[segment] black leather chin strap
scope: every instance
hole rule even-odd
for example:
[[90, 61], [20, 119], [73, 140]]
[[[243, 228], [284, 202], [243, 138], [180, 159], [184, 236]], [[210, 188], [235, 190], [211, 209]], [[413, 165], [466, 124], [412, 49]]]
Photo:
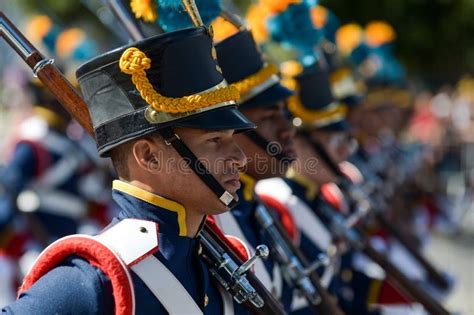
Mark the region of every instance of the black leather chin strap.
[[311, 139], [310, 135], [307, 131], [303, 130], [297, 132], [299, 133], [299, 134], [305, 137], [312, 147], [312, 148], [318, 155], [322, 160], [328, 167], [333, 174], [342, 179], [346, 177], [345, 176], [342, 172], [339, 166], [334, 162], [325, 149], [322, 145], [322, 144], [315, 140]]
[[274, 152], [269, 152], [270, 149], [271, 151], [271, 143], [261, 136], [257, 131], [253, 130], [249, 130], [244, 133], [249, 139], [266, 152], [272, 157], [273, 157], [279, 161], [286, 161], [291, 162], [293, 159], [289, 157], [281, 152], [281, 147], [276, 149], [280, 151]]
[[206, 168], [197, 158], [194, 154], [170, 127], [165, 127], [167, 128], [160, 129], [159, 132], [167, 145], [172, 145], [177, 152], [186, 160], [187, 164], [194, 172], [214, 193], [223, 204], [230, 208], [234, 207], [237, 203], [232, 194], [222, 187], [220, 183], [212, 176]]

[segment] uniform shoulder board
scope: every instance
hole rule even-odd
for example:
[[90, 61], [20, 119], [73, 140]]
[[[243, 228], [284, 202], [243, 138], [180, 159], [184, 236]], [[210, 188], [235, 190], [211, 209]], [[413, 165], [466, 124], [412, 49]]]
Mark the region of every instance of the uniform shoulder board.
[[326, 202], [332, 207], [337, 210], [341, 212], [345, 212], [346, 211], [346, 207], [344, 203], [344, 196], [340, 189], [339, 188], [335, 183], [327, 183], [322, 185], [320, 189], [321, 195]]
[[374, 280], [370, 285], [368, 301], [369, 306], [375, 304], [377, 305], [404, 305], [414, 303], [414, 301], [404, 294], [399, 291], [390, 281], [386, 280]]
[[134, 289], [129, 268], [155, 252], [159, 249], [158, 238], [158, 226], [155, 222], [133, 219], [125, 219], [96, 236], [83, 235], [79, 234], [61, 238], [50, 245], [42, 252], [25, 278], [19, 290], [19, 294], [28, 290], [34, 283], [51, 270], [58, 266], [66, 258], [73, 255], [78, 256], [87, 261], [92, 265], [102, 270], [111, 281], [114, 297], [116, 314], [134, 314], [135, 308]]
[[265, 194], [259, 194], [259, 196], [264, 203], [271, 208], [276, 211], [280, 219], [281, 224], [285, 229], [290, 237], [292, 241], [296, 242], [299, 237], [298, 233], [298, 229], [295, 221], [290, 211], [286, 205], [275, 197]]
[[339, 164], [339, 165], [341, 172], [349, 179], [355, 184], [360, 184], [364, 181], [364, 177], [360, 170], [353, 164], [348, 161], [344, 161]]
[[215, 220], [212, 216], [208, 216], [206, 220], [207, 225], [211, 228], [226, 245], [233, 250], [236, 255], [243, 261], [247, 261], [250, 257], [250, 252], [247, 246], [244, 241], [237, 237], [232, 235], [224, 235], [223, 231], [217, 225]]

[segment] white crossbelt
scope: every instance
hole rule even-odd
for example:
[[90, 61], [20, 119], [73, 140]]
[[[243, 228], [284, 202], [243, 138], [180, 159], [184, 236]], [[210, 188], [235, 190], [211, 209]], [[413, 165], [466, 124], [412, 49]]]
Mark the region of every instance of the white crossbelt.
[[[157, 226], [154, 222], [131, 219], [125, 219], [95, 238], [117, 252], [127, 265], [146, 285], [164, 307], [169, 314], [174, 315], [202, 315], [203, 313], [194, 300], [176, 277], [154, 255], [150, 254], [158, 245], [158, 233]], [[141, 260], [139, 260], [143, 257], [147, 257]]]

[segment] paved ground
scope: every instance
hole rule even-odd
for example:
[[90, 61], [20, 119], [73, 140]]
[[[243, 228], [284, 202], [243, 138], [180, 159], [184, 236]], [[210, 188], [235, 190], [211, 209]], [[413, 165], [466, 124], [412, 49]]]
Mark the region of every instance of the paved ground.
[[465, 222], [469, 224], [466, 229], [460, 235], [449, 237], [438, 235], [434, 235], [432, 240], [427, 249], [426, 253], [430, 260], [436, 263], [436, 265], [452, 273], [456, 279], [456, 285], [452, 293], [445, 302], [446, 307], [451, 311], [458, 312], [464, 315], [474, 315], [474, 223], [474, 211], [470, 211], [465, 218]]

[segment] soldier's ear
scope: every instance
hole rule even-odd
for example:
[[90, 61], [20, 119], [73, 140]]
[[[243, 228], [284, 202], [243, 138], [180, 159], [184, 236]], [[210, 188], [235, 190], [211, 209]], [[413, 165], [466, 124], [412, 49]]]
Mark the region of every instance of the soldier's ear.
[[160, 168], [160, 163], [159, 159], [161, 146], [159, 142], [152, 139], [147, 138], [143, 138], [136, 141], [133, 146], [132, 150], [134, 158], [138, 166], [142, 169], [148, 172], [153, 173], [157, 173]]

